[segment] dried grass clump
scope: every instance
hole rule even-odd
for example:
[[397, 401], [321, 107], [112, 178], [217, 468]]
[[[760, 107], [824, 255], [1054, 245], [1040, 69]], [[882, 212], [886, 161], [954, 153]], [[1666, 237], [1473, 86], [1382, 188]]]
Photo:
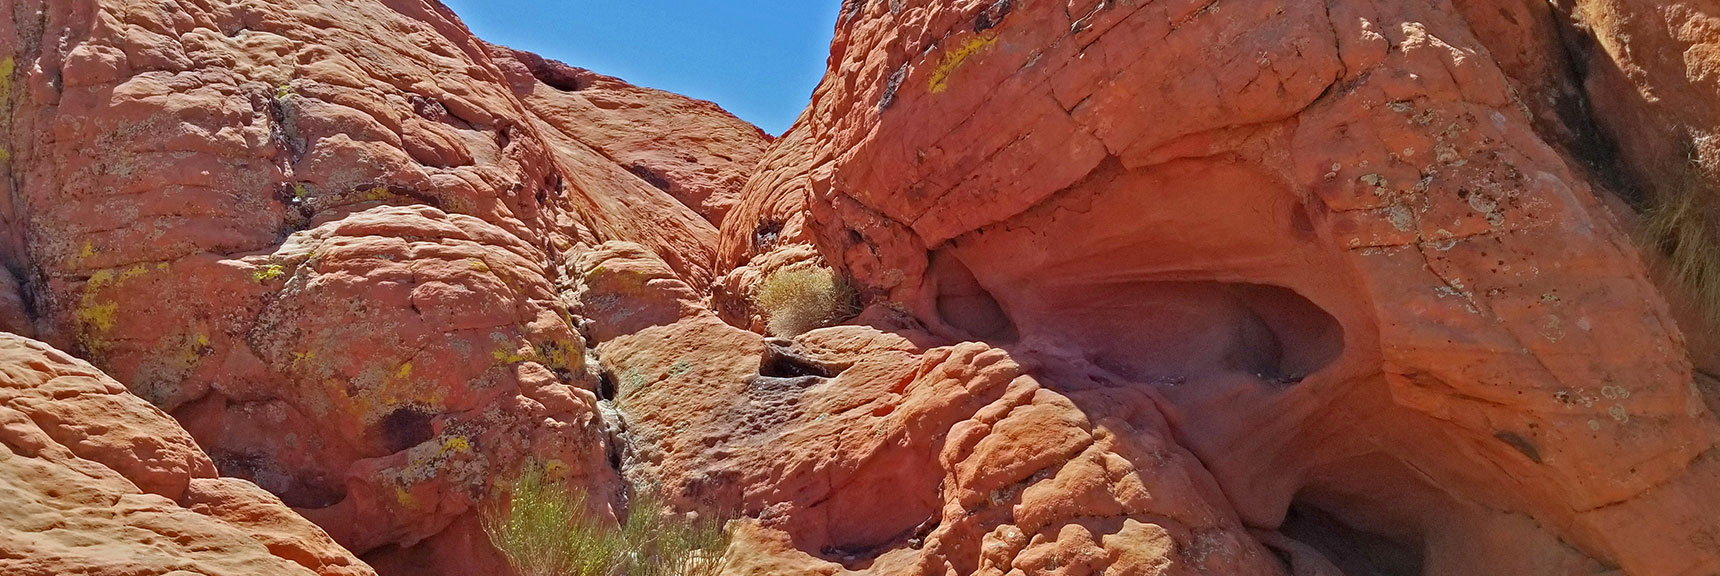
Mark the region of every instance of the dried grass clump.
[[710, 516], [690, 521], [663, 513], [663, 503], [654, 490], [638, 490], [620, 527], [586, 513], [587, 495], [565, 482], [547, 479], [541, 469], [524, 472], [510, 484], [508, 497], [483, 512], [483, 526], [491, 541], [520, 576], [716, 576], [724, 566], [729, 539], [721, 520]]
[[1692, 292], [1706, 319], [1720, 322], [1720, 233], [1715, 228], [1720, 225], [1720, 199], [1712, 197], [1712, 191], [1701, 185], [1700, 171], [1693, 164], [1679, 179], [1677, 188], [1659, 193], [1654, 207], [1647, 212], [1642, 231], [1645, 243], [1657, 249], [1665, 256], [1675, 278]]
[[829, 269], [821, 266], [804, 265], [780, 268], [762, 280], [754, 299], [755, 304], [767, 314], [767, 329], [773, 335], [791, 337], [831, 324], [855, 313], [855, 293], [851, 286]]

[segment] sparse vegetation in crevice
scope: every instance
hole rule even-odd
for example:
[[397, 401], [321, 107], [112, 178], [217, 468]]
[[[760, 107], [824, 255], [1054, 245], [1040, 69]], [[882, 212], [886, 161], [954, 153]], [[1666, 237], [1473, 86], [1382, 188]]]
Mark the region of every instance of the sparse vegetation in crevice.
[[553, 477], [552, 470], [533, 465], [507, 484], [507, 494], [483, 512], [483, 527], [490, 540], [520, 576], [716, 576], [724, 566], [729, 539], [721, 519], [710, 515], [694, 519], [664, 513], [664, 505], [654, 488], [636, 489], [619, 524], [589, 513], [587, 493], [566, 480]]
[[760, 284], [754, 297], [754, 304], [767, 315], [767, 331], [776, 336], [791, 337], [828, 325], [857, 313], [857, 295], [851, 284], [828, 268], [809, 264], [782, 267], [768, 275]]
[[1701, 168], [1692, 160], [1680, 169], [1681, 173], [1668, 179], [1674, 184], [1657, 192], [1653, 198], [1653, 205], [1646, 211], [1640, 231], [1641, 241], [1664, 256], [1674, 278], [1689, 290], [1704, 317], [1710, 321], [1720, 321], [1720, 228], [1720, 202], [1704, 184]]

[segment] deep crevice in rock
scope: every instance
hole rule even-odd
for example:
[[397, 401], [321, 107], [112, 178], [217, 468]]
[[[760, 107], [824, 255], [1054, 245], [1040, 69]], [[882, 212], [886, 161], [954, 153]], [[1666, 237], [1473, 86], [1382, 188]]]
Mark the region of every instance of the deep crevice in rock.
[[657, 189], [664, 191], [668, 191], [672, 186], [672, 182], [655, 170], [641, 163], [634, 163], [625, 167], [629, 172]]
[[612, 401], [616, 399], [617, 393], [617, 387], [615, 379], [612, 373], [607, 370], [599, 371], [596, 393], [599, 399], [605, 401]]

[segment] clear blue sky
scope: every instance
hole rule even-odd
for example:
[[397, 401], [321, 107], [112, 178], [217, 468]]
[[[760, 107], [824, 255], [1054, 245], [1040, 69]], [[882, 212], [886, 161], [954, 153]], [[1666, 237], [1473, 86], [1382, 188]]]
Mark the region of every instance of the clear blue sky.
[[840, 0], [444, 0], [480, 38], [623, 79], [631, 83], [666, 90], [714, 102], [771, 133], [780, 135], [804, 108], [825, 67]]

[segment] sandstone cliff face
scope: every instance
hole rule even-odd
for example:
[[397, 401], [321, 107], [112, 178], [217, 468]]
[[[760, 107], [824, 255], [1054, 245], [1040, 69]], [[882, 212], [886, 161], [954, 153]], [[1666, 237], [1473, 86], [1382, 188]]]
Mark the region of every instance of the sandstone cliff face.
[[[1656, 135], [1588, 103], [1605, 89], [1573, 90], [1557, 12], [1530, 3], [1338, 2], [1311, 5], [1261, 2], [1094, 2], [850, 2], [838, 30], [830, 73], [805, 117], [767, 157], [725, 228], [719, 266], [770, 267], [766, 234], [785, 221], [879, 296], [901, 303], [943, 340], [982, 340], [1026, 366], [1043, 387], [1058, 394], [1134, 394], [1210, 477], [1210, 497], [1302, 573], [1324, 573], [1294, 560], [1310, 545], [1346, 571], [1445, 574], [1698, 574], [1720, 569], [1714, 534], [1715, 421], [1695, 385], [1683, 339], [1617, 218], [1599, 198], [1587, 147], [1623, 130]], [[988, 555], [935, 559], [933, 571], [1031, 572], [1038, 556], [1011, 541], [1033, 501], [1036, 476], [1002, 501], [1014, 514], [982, 521]], [[1150, 521], [1175, 535], [1187, 520], [1095, 506], [1054, 520], [1029, 542], [1094, 548], [1098, 564], [1125, 573], [1143, 568], [1095, 535], [1091, 521]], [[1703, 2], [1584, 7], [1631, 23], [1683, 22], [1686, 67], [1636, 76], [1643, 85], [1700, 76]], [[1720, 93], [1692, 89], [1675, 96], [1703, 111], [1663, 115], [1630, 101], [1631, 113], [1702, 131]], [[1679, 56], [1666, 45], [1634, 41], [1610, 32], [1617, 52], [1663, 63]], [[1197, 538], [1177, 534], [1160, 565], [1206, 558]], [[947, 504], [928, 516], [942, 528], [983, 516], [976, 507]], [[1152, 487], [1162, 475], [1138, 464], [1133, 474]]]
[[[1627, 234], [1634, 216], [1609, 195], [1668, 194], [1661, 165], [1677, 149], [1702, 168], [1720, 97], [1711, 82], [1714, 8], [1705, 2], [1253, 1], [849, 0], [838, 23], [828, 74], [795, 128], [776, 141], [713, 107], [478, 41], [440, 4], [425, 1], [13, 0], [0, 13], [5, 182], [0, 328], [36, 335], [88, 358], [184, 424], [186, 473], [134, 467], [192, 510], [249, 509], [237, 497], [180, 487], [178, 478], [220, 473], [257, 482], [386, 574], [506, 574], [478, 529], [476, 510], [506, 474], [534, 461], [569, 471], [603, 508], [624, 505], [627, 483], [660, 482], [678, 509], [739, 513], [731, 574], [1693, 575], [1720, 572], [1720, 435], [1681, 328], [1707, 338], [1698, 314], [1675, 314]], [[854, 279], [868, 308], [857, 319], [790, 339], [767, 339], [749, 297], [772, 270], [822, 260]]]
[[88, 364], [42, 344], [9, 334], [0, 334], [0, 486], [0, 573], [19, 576], [157, 574], [362, 576], [376, 573], [275, 498], [248, 482], [215, 476], [216, 468], [191, 437], [167, 416]]
[[[495, 570], [497, 560], [476, 531], [473, 507], [496, 479], [528, 460], [560, 463], [607, 502], [619, 487], [595, 405], [585, 346], [554, 286], [574, 247], [620, 238], [649, 246], [691, 284], [709, 283], [714, 224], [768, 137], [707, 105], [593, 79], [587, 96], [537, 81], [571, 73], [536, 59], [483, 45], [438, 4], [418, 2], [111, 2], [8, 2], [0, 23], [0, 52], [5, 52], [7, 268], [22, 274], [26, 329], [90, 359], [184, 423], [224, 474], [253, 480], [325, 527], [340, 543], [398, 574], [441, 563], [453, 573]], [[642, 115], [673, 110], [687, 120], [661, 149], [645, 143]], [[584, 113], [575, 130], [535, 115], [537, 109]], [[641, 128], [624, 136], [613, 127], [631, 122]]]

